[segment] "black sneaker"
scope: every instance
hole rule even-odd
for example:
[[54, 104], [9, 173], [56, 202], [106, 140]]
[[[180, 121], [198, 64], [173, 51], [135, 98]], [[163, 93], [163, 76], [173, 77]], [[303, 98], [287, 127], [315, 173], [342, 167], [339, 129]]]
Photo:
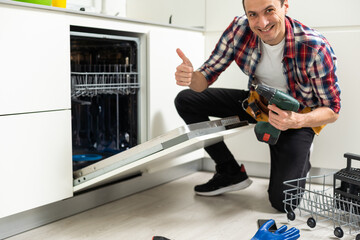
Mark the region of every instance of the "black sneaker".
[[252, 184], [252, 180], [249, 179], [246, 173], [245, 169], [243, 165], [241, 165], [241, 171], [239, 174], [235, 175], [225, 175], [217, 173], [206, 183], [201, 185], [197, 185], [194, 189], [196, 194], [206, 196], [214, 196], [222, 194], [222, 193], [234, 191], [241, 190], [246, 188]]

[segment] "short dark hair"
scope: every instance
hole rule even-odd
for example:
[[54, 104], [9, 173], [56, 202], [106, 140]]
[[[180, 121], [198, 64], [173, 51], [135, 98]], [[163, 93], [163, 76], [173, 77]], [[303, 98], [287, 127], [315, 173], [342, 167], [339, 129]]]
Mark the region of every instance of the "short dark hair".
[[[244, 2], [246, 0], [242, 0], [242, 2], [245, 13], [246, 15], [246, 12]], [[280, 0], [281, 4], [281, 8], [283, 5], [285, 0]]]

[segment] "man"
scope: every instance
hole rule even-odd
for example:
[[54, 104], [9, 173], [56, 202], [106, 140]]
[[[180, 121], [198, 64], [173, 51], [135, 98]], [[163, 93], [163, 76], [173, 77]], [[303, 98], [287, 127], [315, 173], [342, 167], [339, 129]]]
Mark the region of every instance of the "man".
[[[242, 102], [250, 95], [248, 90], [208, 88], [229, 65], [233, 60], [245, 74], [249, 76], [249, 89], [252, 83], [261, 83], [278, 89], [290, 95], [299, 101], [301, 107], [299, 112], [284, 111], [273, 105], [269, 105], [269, 124], [282, 131], [276, 145], [269, 145], [271, 160], [270, 180], [268, 189], [269, 199], [272, 206], [280, 211], [284, 211], [283, 199], [285, 187], [282, 181], [305, 177], [310, 169], [310, 149], [315, 134], [313, 128], [337, 121], [340, 108], [340, 90], [337, 83], [336, 68], [336, 58], [332, 49], [327, 41], [321, 34], [286, 16], [289, 7], [288, 0], [243, 0], [245, 15], [241, 17], [236, 17], [224, 32], [208, 60], [195, 73], [190, 61], [179, 48], [177, 52], [183, 63], [177, 67], [175, 78], [178, 85], [190, 87], [179, 93], [175, 100], [175, 104], [179, 114], [187, 124], [203, 121], [207, 121], [209, 116], [222, 117], [237, 115], [243, 120], [247, 120], [251, 123], [257, 123], [242, 107]], [[223, 141], [205, 148], [216, 164], [216, 172], [213, 178], [207, 183], [195, 186], [195, 192], [200, 195], [211, 196], [248, 187], [251, 183], [242, 164], [238, 164]], [[306, 114], [303, 109], [312, 109]]]

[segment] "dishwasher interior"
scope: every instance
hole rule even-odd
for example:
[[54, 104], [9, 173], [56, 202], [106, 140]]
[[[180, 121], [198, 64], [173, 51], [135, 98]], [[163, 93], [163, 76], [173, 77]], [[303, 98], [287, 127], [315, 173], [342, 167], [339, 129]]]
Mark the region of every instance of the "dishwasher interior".
[[100, 32], [95, 29], [84, 29], [80, 27], [72, 26], [70, 30], [71, 52], [71, 93], [72, 125], [73, 165], [74, 171], [128, 149], [139, 143], [139, 117], [140, 113], [139, 100], [140, 96], [139, 57], [139, 38], [135, 37], [124, 36], [113, 32]]

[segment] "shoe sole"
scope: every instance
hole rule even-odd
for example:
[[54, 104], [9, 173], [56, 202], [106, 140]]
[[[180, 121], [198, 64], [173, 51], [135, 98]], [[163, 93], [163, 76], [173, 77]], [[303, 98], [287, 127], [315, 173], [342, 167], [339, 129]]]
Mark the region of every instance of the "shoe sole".
[[236, 191], [244, 189], [248, 187], [252, 184], [252, 180], [248, 178], [248, 179], [245, 180], [237, 184], [232, 185], [209, 192], [199, 192], [195, 191], [195, 192], [197, 195], [206, 196], [214, 196], [222, 194], [228, 192]]

